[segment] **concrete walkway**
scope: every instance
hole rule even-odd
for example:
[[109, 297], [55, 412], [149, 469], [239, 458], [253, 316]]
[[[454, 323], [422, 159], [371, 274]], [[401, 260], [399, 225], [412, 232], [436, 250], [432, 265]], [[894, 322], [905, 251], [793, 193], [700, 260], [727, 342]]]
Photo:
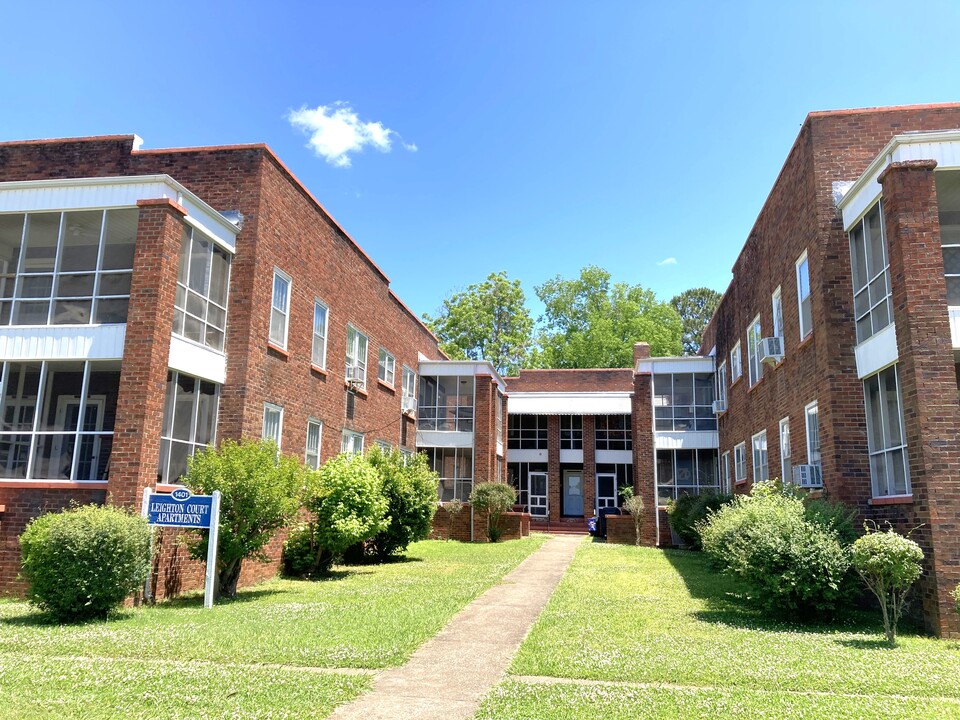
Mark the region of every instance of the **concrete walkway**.
[[419, 648], [404, 666], [383, 671], [375, 678], [372, 690], [335, 711], [331, 718], [337, 720], [452, 720], [473, 718], [482, 699], [503, 676], [515, 653], [562, 577], [584, 536], [556, 536], [526, 559], [500, 582], [468, 605], [443, 628], [439, 634]]

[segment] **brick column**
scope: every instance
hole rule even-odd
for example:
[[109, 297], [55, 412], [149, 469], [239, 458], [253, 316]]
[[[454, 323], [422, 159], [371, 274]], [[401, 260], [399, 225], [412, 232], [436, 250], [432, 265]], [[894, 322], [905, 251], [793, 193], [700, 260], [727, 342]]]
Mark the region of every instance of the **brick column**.
[[475, 392], [474, 453], [474, 483], [496, 481], [496, 410], [495, 399], [498, 389], [495, 381], [490, 375], [476, 375], [475, 380], [476, 385]]
[[[641, 544], [653, 546], [658, 544], [656, 529], [657, 505], [654, 483], [654, 466], [655, 458], [652, 409], [652, 373], [635, 373], [634, 378], [634, 390], [631, 400], [634, 490], [643, 499], [645, 510], [645, 518], [642, 530]], [[662, 515], [661, 522], [666, 518]]]
[[549, 520], [559, 520], [562, 512], [561, 495], [561, 489], [562, 479], [560, 470], [559, 447], [559, 416], [551, 415], [548, 419], [548, 492]]
[[138, 201], [140, 209], [120, 381], [108, 486], [108, 500], [115, 504], [138, 508], [143, 488], [156, 485], [176, 285], [185, 209], [167, 199]]
[[898, 369], [903, 408], [913, 503], [903, 507], [899, 519], [914, 526], [923, 523], [915, 537], [925, 550], [925, 571], [919, 586], [927, 625], [940, 636], [960, 636], [960, 625], [950, 592], [960, 580], [960, 536], [957, 531], [960, 514], [960, 462], [956, 444], [960, 418], [951, 334], [948, 318], [933, 161], [913, 161], [891, 164], [881, 175], [894, 309], [899, 358]]
[[582, 418], [583, 448], [583, 460], [584, 506], [585, 517], [592, 517], [596, 502], [596, 464], [595, 459], [596, 455], [595, 436], [595, 416], [585, 414]]

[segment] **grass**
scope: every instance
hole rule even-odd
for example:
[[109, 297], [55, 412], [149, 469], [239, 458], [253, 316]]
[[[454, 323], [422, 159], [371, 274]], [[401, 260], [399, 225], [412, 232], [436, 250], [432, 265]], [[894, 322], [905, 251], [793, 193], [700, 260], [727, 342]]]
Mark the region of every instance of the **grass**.
[[[489, 696], [479, 717], [711, 717], [960, 717], [960, 644], [909, 633], [902, 634], [897, 649], [885, 646], [879, 616], [857, 614], [842, 618], [837, 625], [811, 626], [771, 618], [754, 609], [734, 580], [712, 573], [700, 554], [593, 543], [583, 545], [550, 602], [516, 657], [510, 672], [517, 677], [502, 684]], [[557, 678], [585, 682], [557, 682], [539, 678]]]
[[336, 567], [331, 579], [314, 582], [277, 579], [240, 592], [238, 598], [205, 611], [199, 594], [144, 608], [120, 610], [107, 621], [57, 626], [22, 602], [0, 602], [0, 716], [19, 718], [71, 717], [268, 718], [322, 717], [369, 686], [369, 676], [318, 672], [314, 668], [380, 668], [402, 664], [421, 643], [436, 634], [456, 612], [497, 581], [543, 543], [543, 536], [484, 545], [429, 541], [412, 545], [405, 560], [381, 565]]

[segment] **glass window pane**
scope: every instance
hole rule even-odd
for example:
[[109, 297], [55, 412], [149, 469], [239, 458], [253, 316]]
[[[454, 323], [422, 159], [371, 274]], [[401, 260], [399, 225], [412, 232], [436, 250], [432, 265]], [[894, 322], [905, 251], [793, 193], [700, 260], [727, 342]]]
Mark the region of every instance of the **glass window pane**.
[[71, 431], [77, 429], [78, 424], [84, 369], [84, 362], [48, 362], [44, 387], [40, 402], [43, 409], [38, 426], [40, 431]]
[[15, 306], [13, 325], [47, 325], [48, 319], [50, 305], [50, 301], [18, 301]]
[[0, 219], [0, 297], [12, 297], [13, 287], [12, 277], [17, 273], [20, 251], [25, 220], [25, 214], [1, 214]]
[[79, 439], [79, 449], [74, 480], [105, 480], [112, 446], [113, 436], [106, 434], [97, 434], [93, 435], [82, 435]]
[[882, 386], [882, 393], [884, 401], [884, 448], [899, 446], [903, 444], [902, 432], [900, 418], [900, 406], [896, 372], [895, 368], [891, 367], [881, 373], [879, 379]]
[[27, 272], [53, 272], [61, 218], [60, 213], [32, 213], [27, 215], [27, 232], [22, 271]]
[[[102, 410], [103, 416], [97, 422], [97, 428], [106, 431], [113, 431], [116, 414], [120, 377], [120, 361], [108, 361], [104, 362], [90, 362], [89, 367], [89, 375], [87, 385], [87, 407], [96, 402]], [[89, 411], [87, 417], [89, 421]]]
[[53, 275], [32, 275], [21, 277], [20, 289], [16, 296], [24, 298], [50, 298], [53, 284]]
[[960, 277], [946, 277], [947, 299], [947, 304], [950, 306], [960, 306]]
[[859, 223], [850, 233], [850, 238], [853, 274], [853, 288], [855, 292], [858, 291], [866, 285], [870, 278], [867, 273], [865, 248], [862, 227]]
[[960, 247], [944, 247], [942, 250], [943, 254], [944, 270], [946, 274], [960, 274]]
[[880, 204], [878, 203], [870, 212], [865, 219], [865, 223], [868, 236], [869, 247], [868, 266], [868, 271], [871, 277], [879, 273], [886, 266], [886, 254], [882, 226]]
[[208, 291], [212, 249], [212, 243], [195, 230], [192, 239], [188, 285], [190, 289], [205, 296]]
[[139, 214], [137, 209], [107, 210], [103, 254], [100, 268], [106, 270], [125, 269], [132, 269]]
[[104, 296], [129, 295], [131, 284], [131, 273], [108, 273], [101, 275], [100, 282], [99, 295]]
[[88, 297], [93, 295], [95, 274], [80, 274], [78, 275], [60, 275], [57, 282], [56, 297]]
[[120, 299], [98, 299], [96, 303], [95, 316], [95, 322], [104, 324], [117, 323], [125, 323], [127, 319], [129, 300], [125, 298]]
[[195, 442], [199, 444], [210, 444], [214, 443], [218, 404], [218, 386], [214, 383], [200, 379], [199, 384], [198, 411], [196, 423]]
[[228, 297], [229, 274], [230, 268], [230, 259], [227, 252], [216, 246], [213, 248], [211, 274], [209, 293], [209, 298], [214, 302], [226, 308]]
[[75, 434], [59, 434], [41, 435], [36, 437], [31, 478], [42, 480], [69, 480], [71, 475], [72, 460], [76, 438]]
[[0, 435], [0, 478], [9, 479], [22, 479], [26, 477], [27, 468], [31, 442], [31, 435], [27, 434], [17, 435]]
[[64, 225], [60, 264], [60, 272], [91, 271], [96, 270], [98, 257], [103, 211], [88, 211], [68, 212], [64, 214]]
[[170, 441], [169, 461], [168, 482], [179, 482], [181, 478], [187, 474], [188, 459], [192, 453], [193, 447], [191, 444], [182, 442]]
[[175, 439], [186, 441], [193, 441], [192, 428], [194, 416], [194, 403], [197, 394], [196, 389], [197, 380], [190, 376], [178, 374], [171, 436]]
[[64, 325], [67, 324], [90, 324], [92, 299], [72, 299], [70, 300], [59, 300], [54, 303], [53, 310], [52, 324]]

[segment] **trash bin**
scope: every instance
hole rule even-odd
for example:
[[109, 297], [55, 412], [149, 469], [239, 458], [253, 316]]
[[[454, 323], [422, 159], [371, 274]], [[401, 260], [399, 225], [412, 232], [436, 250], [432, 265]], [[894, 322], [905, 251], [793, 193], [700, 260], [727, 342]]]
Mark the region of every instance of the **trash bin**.
[[605, 538], [607, 534], [606, 529], [606, 517], [609, 515], [622, 515], [620, 508], [614, 507], [605, 507], [600, 509], [596, 535]]

